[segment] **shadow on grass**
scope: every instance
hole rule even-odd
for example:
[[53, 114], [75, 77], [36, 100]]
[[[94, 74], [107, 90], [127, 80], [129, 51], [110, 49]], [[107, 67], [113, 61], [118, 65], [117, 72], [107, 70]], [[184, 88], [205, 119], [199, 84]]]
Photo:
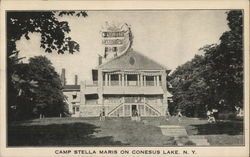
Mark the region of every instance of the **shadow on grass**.
[[191, 125], [193, 127], [197, 130], [197, 135], [207, 135], [222, 134], [235, 135], [239, 135], [243, 134], [243, 121], [230, 121], [226, 122], [219, 122], [211, 124], [207, 124]]
[[99, 127], [91, 124], [85, 123], [69, 123], [67, 124], [61, 124], [39, 125], [32, 125], [28, 126], [20, 125], [9, 125], [8, 130], [8, 146], [88, 146], [119, 145], [117, 146], [124, 145], [128, 145], [118, 141], [114, 141], [113, 136], [97, 137], [92, 134], [99, 132]]

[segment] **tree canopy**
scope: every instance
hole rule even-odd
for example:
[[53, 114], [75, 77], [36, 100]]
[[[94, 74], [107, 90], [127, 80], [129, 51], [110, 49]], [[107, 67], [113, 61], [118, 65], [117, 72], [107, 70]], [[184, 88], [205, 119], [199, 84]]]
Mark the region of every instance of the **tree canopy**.
[[224, 32], [220, 38], [220, 44], [215, 44], [207, 45], [201, 48], [205, 53], [203, 56], [195, 56], [195, 58], [176, 69], [171, 76], [171, 82], [175, 90], [173, 90], [175, 106], [182, 109], [191, 116], [204, 114], [207, 109], [216, 108], [220, 110], [234, 110], [234, 106], [238, 106], [243, 107], [243, 37], [242, 32], [243, 28], [242, 17], [242, 11], [238, 10], [232, 10], [227, 13], [228, 26], [231, 30]]
[[59, 76], [56, 72], [50, 61], [44, 56], [37, 56], [29, 59], [29, 64], [24, 63], [20, 63], [17, 69], [17, 75], [15, 79], [19, 79], [24, 81], [18, 81], [21, 83], [15, 84], [14, 88], [19, 89], [19, 93], [17, 97], [18, 104], [16, 104], [16, 108], [14, 112], [16, 117], [23, 118], [38, 117], [39, 113], [48, 116], [59, 116], [59, 114], [67, 113], [67, 109], [64, 100], [64, 96], [62, 92], [62, 86], [61, 81]]
[[[7, 95], [8, 109], [8, 115], [9, 119], [13, 119], [13, 109], [17, 107], [20, 103], [20, 99], [22, 99], [22, 102], [27, 102], [22, 104], [25, 110], [32, 109], [34, 104], [30, 104], [31, 98], [32, 100], [34, 96], [32, 91], [33, 87], [37, 86], [36, 81], [32, 80], [31, 76], [36, 77], [32, 75], [27, 75], [27, 73], [33, 72], [39, 76], [37, 72], [41, 72], [41, 69], [46, 70], [46, 68], [48, 73], [41, 76], [47, 75], [53, 78], [54, 83], [52, 87], [56, 90], [60, 87], [59, 83], [57, 79], [57, 75], [48, 68], [48, 66], [52, 66], [48, 60], [39, 58], [34, 58], [30, 60], [31, 64], [30, 65], [22, 64], [18, 55], [19, 51], [16, 47], [16, 41], [20, 40], [23, 35], [29, 41], [29, 33], [39, 33], [41, 36], [40, 47], [44, 49], [48, 53], [56, 52], [60, 54], [64, 54], [65, 52], [72, 53], [79, 51], [80, 47], [78, 43], [71, 38], [68, 34], [71, 31], [67, 21], [60, 21], [58, 17], [67, 16], [87, 17], [87, 11], [41, 11], [9, 11], [5, 14], [7, 14], [7, 78], [8, 91]], [[36, 68], [31, 65], [35, 64], [33, 60], [43, 63], [48, 63], [48, 65], [42, 64], [44, 66], [36, 66], [40, 68], [36, 71], [32, 71], [31, 67]], [[46, 77], [40, 77], [44, 80], [38, 80], [38, 86], [43, 86], [41, 82], [47, 83]], [[54, 94], [55, 100], [59, 97], [60, 93], [59, 91], [56, 96]], [[44, 104], [40, 103], [41, 106], [46, 106], [44, 101]], [[53, 103], [55, 108], [56, 103]], [[44, 90], [43, 93], [48, 92]], [[52, 103], [47, 102], [48, 105]], [[46, 101], [52, 101], [51, 99]]]

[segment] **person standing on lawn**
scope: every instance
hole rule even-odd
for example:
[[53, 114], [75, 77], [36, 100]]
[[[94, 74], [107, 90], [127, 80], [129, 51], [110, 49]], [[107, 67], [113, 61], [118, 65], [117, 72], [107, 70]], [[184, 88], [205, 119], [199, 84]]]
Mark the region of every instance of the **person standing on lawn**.
[[181, 121], [181, 117], [183, 117], [182, 112], [181, 114], [181, 110], [179, 110], [177, 115], [178, 117], [178, 121]]
[[101, 122], [102, 120], [102, 112], [100, 110], [99, 119]]
[[102, 117], [104, 121], [105, 119], [105, 111], [103, 107], [102, 116], [104, 117]]
[[168, 121], [169, 120], [171, 116], [169, 111], [167, 111], [166, 114], [166, 120]]
[[100, 118], [99, 116], [100, 120], [100, 121], [104, 121], [105, 119], [105, 113], [104, 108], [100, 113]]
[[214, 123], [215, 122], [215, 118], [213, 114], [213, 111], [208, 110], [207, 112], [208, 122], [210, 123]]

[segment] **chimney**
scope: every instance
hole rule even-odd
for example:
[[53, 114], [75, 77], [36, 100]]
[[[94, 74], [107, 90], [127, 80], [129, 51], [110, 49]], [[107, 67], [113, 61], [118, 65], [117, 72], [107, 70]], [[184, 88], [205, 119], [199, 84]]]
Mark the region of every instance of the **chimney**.
[[79, 76], [75, 75], [75, 85], [79, 84], [78, 83], [78, 77]]
[[66, 84], [66, 76], [65, 75], [66, 71], [63, 67], [61, 75], [61, 81], [63, 86], [67, 85]]
[[101, 65], [102, 63], [102, 59], [103, 59], [101, 55], [98, 55], [98, 65]]

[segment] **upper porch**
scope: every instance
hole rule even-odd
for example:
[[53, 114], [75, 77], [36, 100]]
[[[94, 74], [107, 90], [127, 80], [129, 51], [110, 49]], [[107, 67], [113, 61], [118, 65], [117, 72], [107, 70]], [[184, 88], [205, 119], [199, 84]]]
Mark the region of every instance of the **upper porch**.
[[85, 86], [84, 93], [87, 94], [92, 94], [97, 93], [101, 90], [103, 94], [164, 94], [164, 90], [166, 93], [166, 78], [167, 76], [165, 71], [115, 71], [117, 72], [111, 71], [102, 71], [98, 72], [99, 77], [95, 76], [91, 82], [85, 82]]
[[117, 72], [103, 71], [101, 75], [102, 75], [102, 79], [101, 86], [110, 87], [110, 86], [137, 87], [151, 87], [162, 86], [163, 83], [162, 82], [164, 79], [163, 72], [157, 71], [147, 71], [149, 72], [141, 71], [123, 71]]

